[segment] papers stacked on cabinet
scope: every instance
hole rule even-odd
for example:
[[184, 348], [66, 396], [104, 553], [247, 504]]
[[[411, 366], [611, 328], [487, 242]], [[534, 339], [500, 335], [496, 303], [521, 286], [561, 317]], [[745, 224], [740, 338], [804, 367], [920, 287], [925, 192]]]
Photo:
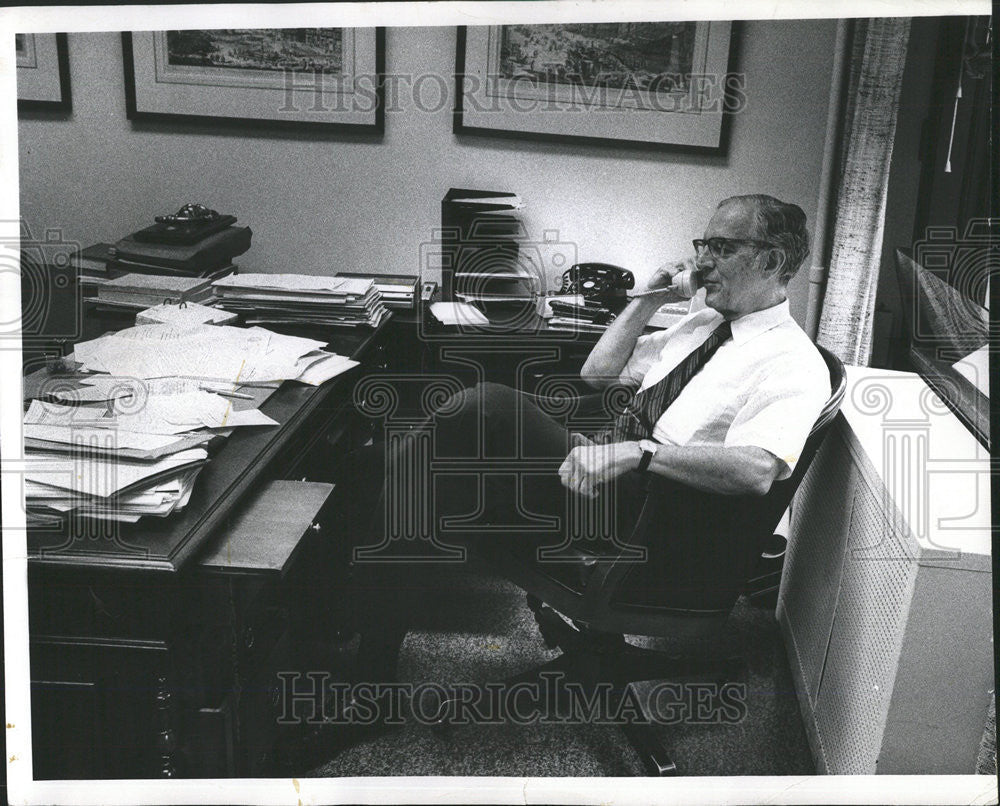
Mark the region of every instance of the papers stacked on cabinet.
[[315, 275], [247, 273], [221, 278], [213, 283], [218, 307], [241, 314], [246, 324], [303, 324], [340, 327], [364, 325], [378, 327], [389, 314], [373, 279]]

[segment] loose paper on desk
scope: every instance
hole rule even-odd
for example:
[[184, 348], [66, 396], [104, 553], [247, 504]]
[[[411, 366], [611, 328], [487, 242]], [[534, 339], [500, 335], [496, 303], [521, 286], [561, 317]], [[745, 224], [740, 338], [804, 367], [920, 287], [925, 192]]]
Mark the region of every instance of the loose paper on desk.
[[430, 310], [432, 315], [442, 323], [448, 325], [480, 326], [489, 324], [487, 317], [478, 309], [468, 303], [442, 302], [431, 303]]
[[196, 303], [189, 302], [177, 304], [161, 304], [136, 313], [135, 321], [136, 325], [149, 324], [167, 323], [181, 326], [190, 326], [206, 324], [226, 324], [234, 322], [239, 318], [236, 314], [220, 309]]
[[82, 456], [91, 454], [122, 457], [127, 459], [146, 460], [158, 459], [167, 455], [203, 445], [213, 438], [212, 433], [201, 433], [178, 435], [152, 434], [121, 429], [72, 427], [32, 424], [27, 424], [22, 427], [26, 447], [49, 451], [71, 453]]
[[319, 385], [332, 378], [360, 364], [359, 362], [339, 355], [323, 353], [318, 360], [309, 363], [296, 380], [311, 385]]
[[68, 403], [93, 403], [106, 402], [133, 396], [136, 392], [136, 388], [142, 385], [143, 381], [133, 378], [125, 378], [100, 374], [71, 378], [55, 376], [48, 380], [44, 378], [31, 389], [25, 383], [25, 398], [45, 397]]
[[138, 326], [78, 344], [74, 347], [74, 358], [90, 371], [143, 378], [182, 377], [213, 379], [238, 383], [269, 382], [296, 378], [303, 368], [296, 365], [300, 357], [325, 345], [322, 341], [274, 333], [260, 327], [242, 328], [220, 325], [203, 325], [184, 327], [168, 324]]
[[214, 393], [196, 391], [170, 395], [150, 395], [136, 402], [136, 408], [112, 404], [106, 407], [70, 406], [33, 401], [24, 417], [24, 424], [84, 428], [112, 428], [149, 434], [174, 435], [201, 428], [227, 428], [240, 426], [277, 425], [276, 421], [256, 409], [235, 410], [232, 401]]

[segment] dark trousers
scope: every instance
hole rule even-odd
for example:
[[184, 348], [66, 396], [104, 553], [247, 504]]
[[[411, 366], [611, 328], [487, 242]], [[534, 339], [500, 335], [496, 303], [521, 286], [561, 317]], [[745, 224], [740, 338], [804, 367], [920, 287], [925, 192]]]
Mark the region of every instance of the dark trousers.
[[601, 424], [599, 400], [594, 398], [571, 407], [562, 402], [539, 398], [499, 384], [482, 383], [446, 399], [422, 425], [359, 453], [348, 464], [346, 503], [353, 558], [352, 575], [356, 621], [363, 635], [358, 661], [359, 680], [394, 678], [396, 657], [411, 615], [425, 591], [427, 563], [462, 563], [462, 552], [486, 541], [508, 541], [530, 561], [533, 554], [565, 545], [569, 538], [601, 547], [609, 545], [609, 530], [624, 540], [635, 521], [644, 492], [638, 474], [627, 474], [602, 491], [596, 500], [584, 499], [563, 487], [556, 471], [572, 447], [570, 413], [592, 425]]

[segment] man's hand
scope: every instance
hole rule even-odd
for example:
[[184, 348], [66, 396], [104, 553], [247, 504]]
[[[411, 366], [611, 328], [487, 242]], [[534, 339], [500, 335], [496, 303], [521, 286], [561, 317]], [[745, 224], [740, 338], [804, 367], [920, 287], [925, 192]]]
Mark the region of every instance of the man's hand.
[[648, 290], [654, 292], [647, 296], [637, 295], [618, 315], [602, 335], [581, 368], [581, 378], [594, 388], [604, 388], [618, 379], [632, 354], [639, 338], [652, 317], [665, 302], [679, 297], [672, 289], [672, 280], [677, 273], [689, 268], [696, 269], [695, 258], [689, 257], [684, 259], [669, 261], [655, 271], [648, 284]]
[[592, 498], [596, 497], [600, 486], [637, 467], [641, 452], [637, 442], [629, 442], [606, 444], [596, 444], [579, 434], [574, 434], [573, 438], [577, 445], [569, 453], [559, 469], [559, 473], [562, 484], [569, 489], [582, 495]]
[[689, 269], [694, 270], [697, 268], [694, 257], [689, 256], [685, 258], [668, 261], [659, 267], [653, 274], [647, 284], [647, 290], [663, 289], [665, 291], [671, 288], [672, 283], [674, 276], [681, 272]]

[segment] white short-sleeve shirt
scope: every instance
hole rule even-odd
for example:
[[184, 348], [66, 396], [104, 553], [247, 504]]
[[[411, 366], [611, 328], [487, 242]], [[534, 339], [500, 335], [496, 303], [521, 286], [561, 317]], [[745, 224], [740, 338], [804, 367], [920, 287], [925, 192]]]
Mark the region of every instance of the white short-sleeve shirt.
[[[830, 395], [829, 370], [814, 344], [791, 317], [787, 300], [772, 307], [732, 320], [732, 339], [726, 341], [691, 380], [655, 424], [652, 437], [660, 443], [684, 446], [704, 445], [725, 447], [750, 446], [762, 448], [784, 462], [778, 479], [790, 476], [810, 431]], [[646, 388], [657, 383], [707, 339], [724, 318], [715, 309], [705, 308], [690, 314], [668, 330], [640, 337], [620, 377], [621, 382]]]

